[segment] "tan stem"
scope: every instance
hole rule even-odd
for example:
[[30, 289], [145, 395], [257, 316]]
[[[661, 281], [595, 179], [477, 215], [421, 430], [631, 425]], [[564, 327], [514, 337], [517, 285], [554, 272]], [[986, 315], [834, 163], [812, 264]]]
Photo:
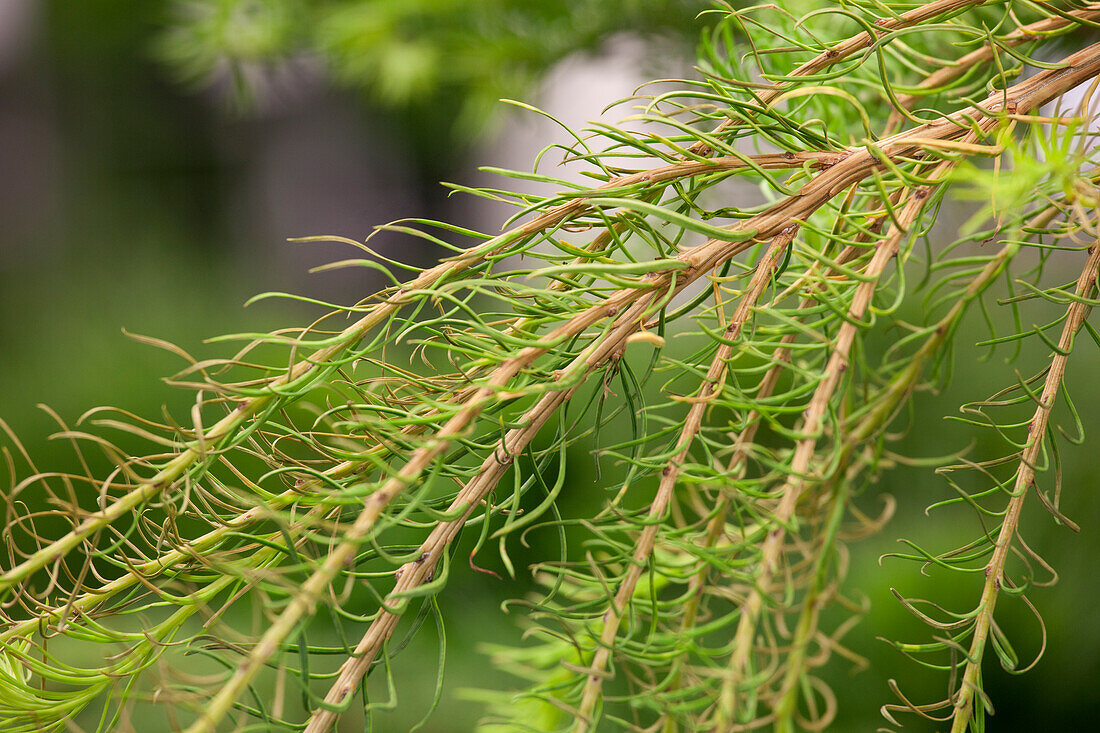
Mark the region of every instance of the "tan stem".
[[660, 525], [659, 521], [667, 509], [682, 465], [702, 424], [704, 414], [711, 400], [722, 391], [729, 361], [745, 324], [779, 265], [781, 256], [794, 238], [798, 226], [791, 225], [776, 235], [755, 269], [749, 285], [724, 335], [727, 340], [719, 346], [708, 370], [702, 388], [704, 394], [695, 400], [689, 410], [677, 443], [677, 454], [663, 471], [656, 495], [650, 506], [647, 524], [639, 539], [631, 562], [615, 596], [603, 617], [603, 629], [589, 669], [578, 712], [576, 731], [584, 733], [592, 722], [591, 717], [601, 692], [604, 669], [614, 648], [614, 642], [623, 614], [633, 595], [637, 582], [647, 565], [655, 544]]
[[[911, 392], [922, 372], [924, 364], [942, 348], [949, 334], [964, 314], [968, 305], [998, 277], [1006, 265], [1020, 251], [1020, 244], [1013, 243], [1007, 245], [987, 263], [948, 312], [932, 328], [929, 336], [907, 365], [889, 384], [874, 409], [864, 416], [845, 438], [843, 454], [837, 462], [838, 466], [846, 465], [855, 449], [871, 438], [888, 423], [905, 396]], [[776, 730], [790, 730], [797, 706], [799, 685], [804, 673], [801, 668], [809, 643], [816, 636], [819, 617], [819, 594], [823, 584], [822, 569], [835, 537], [835, 525], [826, 534], [825, 543], [819, 552], [818, 565], [813, 587], [803, 601], [803, 608], [787, 659], [787, 672], [780, 688], [779, 701], [775, 707]], [[850, 488], [845, 477], [833, 473], [832, 479], [839, 482], [833, 500], [833, 521], [837, 522]], [[1031, 226], [1038, 226], [1045, 215], [1048, 219], [1053, 214], [1044, 214], [1034, 219]]]
[[[1094, 2], [1088, 8], [1073, 10], [1066, 13], [1066, 17], [1054, 16], [1018, 28], [1002, 37], [997, 39], [999, 45], [1012, 47], [1035, 41], [1042, 37], [1073, 25], [1078, 21], [1087, 21], [1094, 22], [1100, 19], [1100, 10]], [[924, 90], [932, 91], [961, 76], [976, 65], [986, 63], [992, 59], [995, 51], [993, 45], [987, 44], [927, 76], [917, 87]], [[910, 109], [914, 103], [925, 95], [917, 93], [898, 96], [897, 101], [904, 109]], [[901, 116], [895, 113], [889, 126], [900, 120]]]
[[362, 638], [353, 653], [343, 664], [321, 707], [313, 712], [305, 733], [321, 733], [330, 729], [335, 723], [349, 694], [358, 686], [400, 619], [403, 595], [429, 581], [440, 558], [476, 507], [495, 487], [512, 463], [562, 403], [566, 401], [578, 388], [566, 391], [548, 394], [520, 420], [525, 426], [508, 431], [498, 449], [483, 462], [475, 477], [463, 487], [450, 506], [448, 513], [462, 511], [455, 519], [437, 524], [419, 549], [417, 559], [402, 566], [395, 574], [397, 581], [383, 603], [383, 607]]
[[[1068, 307], [1057, 350], [1051, 361], [1037, 407], [1028, 427], [1029, 439], [1021, 454], [1013, 490], [985, 574], [985, 581], [974, 624], [972, 640], [963, 676], [954, 705], [952, 733], [964, 733], [969, 727], [974, 710], [974, 701], [979, 689], [982, 658], [993, 621], [996, 603], [1005, 579], [1005, 565], [1015, 537], [1026, 496], [1035, 479], [1035, 469], [1047, 431], [1050, 414], [1058, 394], [1077, 332], [1084, 322], [1091, 307], [1078, 299]], [[1076, 284], [1075, 294], [1080, 298], [1088, 297], [1096, 288], [1098, 268], [1100, 264], [1100, 242], [1093, 246]]]
[[[848, 311], [848, 318], [838, 332], [832, 355], [827, 364], [822, 378], [803, 414], [799, 431], [804, 436], [795, 446], [788, 478], [777, 493], [779, 500], [774, 513], [775, 525], [761, 545], [757, 576], [748, 597], [743, 604], [734, 640], [730, 665], [719, 700], [715, 730], [723, 730], [735, 721], [738, 687], [742, 681], [750, 658], [757, 627], [773, 576], [780, 571], [779, 562], [787, 531], [793, 520], [798, 501], [805, 486], [818, 438], [824, 427], [824, 419], [835, 391], [848, 367], [849, 355], [861, 322], [872, 299], [879, 279], [888, 263], [898, 252], [901, 241], [908, 235], [908, 228], [916, 221], [928, 198], [929, 190], [917, 189], [897, 216], [902, 226], [893, 225], [887, 235], [876, 247], [875, 252], [864, 273], [865, 278], [857, 287]], [[937, 166], [936, 176], [945, 174], [955, 163], [948, 161]]]
[[[916, 25], [944, 14], [953, 13], [969, 7], [984, 4], [988, 0], [937, 0], [913, 9], [893, 18], [882, 18], [875, 22], [883, 33]], [[833, 46], [798, 67], [786, 76], [797, 77], [813, 75], [848, 58], [855, 53], [872, 45], [876, 39], [870, 33], [861, 32]], [[785, 83], [779, 82], [756, 92], [756, 98], [763, 104], [767, 105], [793, 86], [793, 82]], [[743, 123], [727, 118], [710, 134], [715, 135], [738, 127]], [[689, 150], [698, 155], [707, 155], [712, 149], [708, 143], [701, 141], [694, 144]]]

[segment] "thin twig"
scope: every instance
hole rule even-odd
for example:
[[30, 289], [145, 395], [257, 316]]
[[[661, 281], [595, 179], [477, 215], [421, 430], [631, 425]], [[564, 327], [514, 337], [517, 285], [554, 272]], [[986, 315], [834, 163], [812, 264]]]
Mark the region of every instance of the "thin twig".
[[[847, 464], [852, 453], [890, 422], [897, 408], [915, 386], [927, 361], [939, 352], [971, 302], [991, 285], [1022, 247], [1017, 243], [1011, 243], [1004, 246], [983, 268], [948, 312], [931, 329], [928, 337], [903, 370], [892, 379], [875, 406], [844, 438], [842, 454], [836, 464], [841, 467]], [[819, 558], [813, 586], [802, 602], [803, 608], [788, 654], [786, 675], [780, 687], [779, 700], [775, 705], [776, 729], [781, 730], [790, 729], [790, 722], [796, 711], [802, 662], [809, 644], [816, 634], [819, 617], [819, 595], [823, 581], [823, 568], [836, 539], [837, 525], [850, 488], [848, 479], [835, 473], [830, 478], [838, 484], [832, 501], [834, 505], [822, 546], [818, 551]], [[1041, 216], [1031, 223], [1036, 227]]]
[[[798, 432], [805, 436], [796, 445], [791, 461], [789, 477], [777, 493], [779, 499], [774, 514], [774, 526], [761, 546], [758, 573], [748, 598], [744, 601], [733, 643], [733, 652], [717, 710], [715, 730], [724, 730], [735, 721], [737, 693], [752, 651], [756, 630], [772, 578], [779, 570], [780, 555], [810, 468], [818, 438], [825, 426], [824, 420], [834, 392], [848, 367], [850, 351], [866, 310], [872, 299], [879, 279], [889, 262], [898, 252], [901, 243], [927, 203], [929, 190], [917, 189], [922, 193], [912, 192], [898, 216], [901, 226], [893, 225], [885, 238], [876, 245], [875, 252], [864, 273], [864, 279], [857, 287], [848, 311], [848, 317], [838, 332], [832, 354], [816, 390], [804, 412]], [[950, 160], [937, 165], [936, 177], [944, 175], [956, 164]]]
[[1093, 245], [1076, 284], [1075, 293], [1077, 297], [1068, 307], [1057, 350], [1052, 358], [1035, 412], [1028, 426], [1029, 441], [1021, 453], [1011, 497], [985, 572], [985, 580], [973, 627], [973, 634], [964, 673], [954, 700], [952, 733], [965, 733], [973, 715], [983, 656], [993, 620], [996, 603], [1005, 580], [1005, 565], [1014, 540], [1028, 490], [1034, 483], [1037, 463], [1046, 436], [1050, 414], [1059, 393], [1075, 337], [1092, 307], [1080, 299], [1089, 297], [1096, 287], [1098, 270], [1100, 266], [1100, 242]]
[[[994, 56], [995, 46], [989, 43], [959, 58], [953, 63], [930, 74], [917, 85], [918, 89], [926, 90], [925, 94], [917, 93], [898, 95], [897, 102], [906, 110], [929, 93], [961, 76], [976, 65], [987, 63]], [[1100, 8], [1096, 7], [1098, 3], [1091, 3], [1089, 8], [1073, 10], [1067, 13], [1066, 17], [1054, 16], [1020, 27], [1000, 38], [996, 39], [998, 45], [1012, 47], [1035, 41], [1042, 37], [1073, 25], [1075, 20], [1094, 21], [1100, 20]], [[887, 129], [891, 129], [902, 120], [902, 115], [895, 111], [887, 124]]]
[[645, 528], [639, 538], [630, 564], [615, 596], [602, 619], [602, 632], [590, 666], [578, 712], [577, 732], [584, 733], [593, 722], [592, 715], [601, 692], [604, 668], [614, 648], [614, 642], [623, 614], [633, 595], [639, 578], [647, 566], [661, 525], [660, 520], [667, 510], [682, 465], [690, 450], [710, 402], [723, 389], [729, 361], [745, 324], [779, 265], [782, 254], [791, 243], [797, 231], [797, 225], [791, 225], [773, 237], [770, 246], [759, 262], [735, 313], [723, 335], [724, 340], [717, 350], [702, 385], [703, 395], [693, 401], [677, 442], [677, 454], [663, 471], [656, 495], [651, 504]]
[[[875, 24], [884, 33], [913, 26], [939, 16], [960, 11], [968, 7], [984, 4], [988, 0], [937, 0], [904, 13], [896, 18], [880, 18]], [[832, 46], [786, 75], [787, 79], [814, 75], [872, 45], [877, 39], [865, 31]], [[755, 94], [757, 100], [765, 106], [793, 87], [793, 82], [778, 82]], [[739, 126], [739, 121], [727, 118], [712, 131], [711, 136], [729, 131]], [[712, 149], [706, 142], [700, 141], [689, 148], [690, 152], [701, 156], [709, 154]]]

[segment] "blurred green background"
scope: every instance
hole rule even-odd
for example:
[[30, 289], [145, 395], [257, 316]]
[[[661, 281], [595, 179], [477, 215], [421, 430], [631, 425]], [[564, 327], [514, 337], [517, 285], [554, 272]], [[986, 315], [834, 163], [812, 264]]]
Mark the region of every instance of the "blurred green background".
[[[489, 230], [498, 227], [503, 210], [447, 194], [437, 181], [483, 182], [477, 163], [526, 168], [540, 147], [562, 137], [552, 124], [494, 102], [502, 96], [528, 100], [577, 125], [649, 77], [690, 74], [692, 47], [704, 22], [694, 16], [706, 4], [689, 0], [640, 2], [222, 2], [2, 0], [0, 8], [0, 411], [41, 466], [60, 467], [72, 460], [66, 447], [46, 439], [57, 424], [35, 404], [46, 403], [70, 424], [86, 409], [110, 403], [141, 414], [184, 413], [193, 397], [157, 381], [184, 365], [178, 358], [127, 339], [120, 329], [170, 340], [197, 356], [224, 353], [201, 340], [222, 333], [304, 323], [314, 312], [276, 300], [241, 308], [255, 292], [283, 290], [341, 302], [358, 301], [381, 284], [360, 270], [308, 275], [308, 268], [347, 255], [337, 247], [286, 243], [288, 237], [331, 233], [362, 240], [374, 225], [405, 216], [425, 216]], [[877, 707], [890, 699], [887, 679], [897, 679], [916, 702], [940, 698], [946, 680], [907, 661], [876, 637], [921, 641], [928, 633], [889, 593], [929, 597], [956, 611], [974, 603], [980, 578], [966, 585], [878, 556], [899, 549], [896, 537], [916, 537], [925, 547], [948, 549], [976, 534], [974, 514], [956, 509], [924, 515], [923, 507], [952, 495], [930, 468], [901, 466], [882, 477], [875, 489], [898, 500], [897, 514], [882, 534], [851, 546], [849, 591], [866, 596], [871, 610], [847, 640], [872, 666], [857, 674], [840, 658], [831, 664], [830, 680], [844, 704], [835, 730], [872, 730], [882, 724]], [[1064, 457], [1064, 512], [1083, 526], [1080, 535], [1056, 526], [1033, 501], [1023, 533], [1062, 577], [1058, 586], [1031, 594], [1051, 632], [1044, 661], [1023, 678], [993, 671], [994, 730], [1090, 730], [1100, 715], [1100, 595], [1093, 566], [1099, 557], [1100, 490], [1093, 442]], [[482, 709], [454, 695], [464, 685], [492, 686], [493, 671], [476, 645], [519, 638], [514, 619], [500, 612], [501, 601], [524, 595], [529, 585], [471, 572], [459, 575], [442, 599], [449, 646], [443, 704], [422, 731], [470, 731]], [[1009, 365], [1001, 352], [980, 364], [961, 348], [953, 384], [940, 395], [920, 394], [907, 436], [892, 448], [903, 456], [945, 456], [984, 438], [941, 417], [1036, 370], [1043, 355]], [[429, 627], [396, 660], [401, 704], [380, 718], [378, 730], [407, 730], [431, 703], [437, 650]], [[1091, 436], [1100, 428], [1100, 358], [1085, 340], [1070, 364], [1068, 382]], [[1041, 633], [1030, 615], [1006, 603], [1003, 623], [1025, 659], [1037, 649]], [[382, 251], [422, 265], [437, 255], [403, 239], [379, 238]], [[590, 488], [595, 481], [591, 459], [578, 452], [567, 485]], [[975, 342], [986, 334], [972, 318], [959, 343]], [[882, 507], [881, 497], [867, 494], [862, 503], [870, 514]], [[569, 507], [584, 512], [586, 499], [568, 498]], [[937, 729], [913, 720], [906, 729]]]

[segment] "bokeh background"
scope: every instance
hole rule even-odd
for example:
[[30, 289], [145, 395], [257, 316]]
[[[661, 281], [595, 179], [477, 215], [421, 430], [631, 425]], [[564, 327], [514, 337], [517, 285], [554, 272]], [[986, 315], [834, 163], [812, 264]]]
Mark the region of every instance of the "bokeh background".
[[[695, 18], [706, 2], [658, 0], [619, 3], [387, 0], [334, 3], [0, 0], [0, 413], [42, 466], [64, 466], [72, 456], [48, 434], [95, 406], [112, 404], [140, 414], [184, 413], [194, 397], [158, 381], [183, 365], [179, 358], [129, 339], [122, 331], [164, 338], [199, 356], [224, 353], [205, 337], [307, 322], [317, 311], [282, 300], [241, 307], [258, 292], [286, 291], [330, 301], [355, 302], [382, 284], [362, 269], [310, 275], [310, 268], [351, 254], [335, 246], [287, 243], [292, 236], [334, 234], [362, 240], [378, 224], [408, 216], [442, 219], [483, 230], [496, 230], [508, 212], [468, 196], [448, 196], [441, 179], [474, 186], [489, 181], [478, 165], [526, 169], [542, 147], [565, 139], [566, 133], [545, 117], [495, 102], [502, 97], [526, 100], [578, 128], [588, 119], [624, 117], [629, 106], [603, 110], [650, 78], [691, 75], [693, 46], [705, 21]], [[1100, 360], [1087, 341], [1071, 362], [1068, 380], [1092, 439], [1065, 459], [1064, 510], [1083, 527], [1078, 535], [1058, 526], [1034, 504], [1024, 522], [1025, 535], [1062, 577], [1057, 586], [1031, 594], [1049, 628], [1046, 657], [1023, 678], [991, 670], [996, 730], [1089, 730], [1100, 717], [1100, 597], [1095, 566], [1100, 557], [1100, 483], [1096, 471]], [[848, 641], [872, 666], [857, 673], [839, 658], [829, 677], [844, 703], [835, 730], [874, 730], [892, 678], [919, 701], [942, 697], [942, 678], [922, 671], [876, 637], [922, 641], [927, 633], [890, 594], [931, 597], [953, 609], [970, 608], [979, 587], [879, 558], [906, 536], [944, 550], [975, 534], [973, 514], [956, 510], [925, 515], [922, 508], [952, 493], [928, 466], [902, 466], [881, 478], [875, 489], [896, 499], [899, 509], [882, 534], [851, 546], [849, 586], [871, 609]], [[424, 731], [472, 730], [482, 708], [457, 692], [466, 685], [493, 686], [495, 673], [477, 645], [518, 639], [518, 627], [499, 605], [528, 591], [528, 579], [458, 573], [441, 602], [449, 624], [444, 699]], [[892, 449], [905, 456], [932, 459], [967, 447], [980, 454], [982, 437], [941, 417], [1036, 370], [1040, 361], [1007, 363], [1000, 352], [987, 362], [960, 361], [950, 388], [918, 397], [907, 436]], [[407, 730], [431, 704], [437, 659], [434, 634], [428, 629], [396, 661], [401, 704], [380, 718], [378, 730]], [[1041, 635], [1034, 618], [1006, 604], [1003, 622], [1025, 658], [1037, 651]], [[382, 235], [371, 243], [404, 261], [424, 265], [439, 255], [419, 242]], [[590, 488], [596, 479], [581, 455], [569, 483]], [[939, 227], [946, 242], [955, 217], [968, 215], [962, 204], [949, 207]], [[976, 342], [985, 333], [972, 322], [960, 338]], [[155, 730], [160, 721], [128, 721], [139, 730]], [[881, 496], [866, 496], [868, 512], [882, 507]], [[248, 5], [243, 16], [214, 11]], [[299, 14], [265, 11], [298, 6]], [[583, 512], [585, 498], [566, 499]]]

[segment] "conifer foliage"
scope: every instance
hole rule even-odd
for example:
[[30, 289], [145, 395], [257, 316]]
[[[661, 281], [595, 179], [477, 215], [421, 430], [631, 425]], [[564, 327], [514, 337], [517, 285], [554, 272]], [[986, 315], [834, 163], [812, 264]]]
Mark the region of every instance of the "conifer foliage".
[[[994, 703], [983, 690], [983, 670], [1026, 668], [996, 620], [1005, 602], [1031, 604], [1047, 565], [1021, 535], [1021, 511], [1036, 502], [1061, 524], [1059, 451], [1084, 439], [1084, 415], [1064, 387], [1073, 352], [1100, 344], [1088, 316], [1097, 299], [1099, 184], [1090, 117], [1100, 73], [1100, 3], [963, 1], [814, 3], [792, 1], [743, 9], [721, 6], [708, 14], [696, 74], [629, 101], [635, 112], [622, 126], [597, 125], [544, 152], [531, 172], [497, 171], [525, 190], [456, 188], [516, 207], [501, 233], [486, 234], [424, 219], [380, 226], [448, 248], [451, 255], [423, 271], [383, 258], [366, 242], [346, 241], [359, 255], [332, 266], [378, 269], [393, 285], [351, 307], [325, 303], [326, 315], [306, 327], [225, 337], [242, 345], [223, 360], [191, 361], [171, 381], [195, 393], [185, 421], [96, 409], [60, 431], [79, 458], [79, 472], [38, 467], [6, 425], [5, 560], [0, 577], [0, 726], [6, 731], [62, 730], [75, 718], [112, 730], [138, 705], [162, 710], [170, 726], [196, 733], [235, 728], [328, 731], [342, 714], [390, 704], [366, 690], [393, 688], [391, 662], [411, 633], [439, 628], [440, 659], [446, 656], [438, 599], [454, 575], [477, 567], [453, 551], [460, 532], [514, 575], [533, 572], [541, 592], [512, 606], [528, 632], [521, 646], [493, 649], [492, 662], [517, 676], [516, 689], [484, 690], [486, 730], [814, 730], [827, 727], [844, 699], [819, 679], [820, 668], [852, 657], [844, 645], [863, 609], [846, 592], [843, 544], [884, 525], [863, 510], [866, 486], [893, 463], [887, 444], [917, 394], [941, 383], [982, 351], [957, 337], [961, 322], [998, 308], [1013, 313], [1016, 331], [992, 333], [983, 345], [1042, 353], [1042, 370], [963, 406], [963, 418], [989, 431], [1001, 452], [963, 457], [943, 469], [958, 497], [941, 511], [978, 513], [986, 530], [958, 549], [913, 546], [902, 558], [980, 583], [968, 607], [952, 608], [935, 598], [900, 600], [929, 630], [923, 639], [890, 642], [943, 681], [944, 700], [914, 700], [901, 688], [881, 692], [885, 727], [932, 717], [956, 733], [983, 730]], [[561, 537], [562, 551], [526, 569], [510, 555], [533, 531]], [[958, 192], [971, 199], [972, 217], [956, 231], [935, 225], [942, 201]], [[582, 516], [567, 514], [565, 498], [598, 492], [597, 510]], [[570, 480], [595, 451], [601, 468], [596, 486]], [[592, 183], [553, 176], [549, 160], [561, 156]], [[761, 193], [749, 204], [733, 179], [754, 181]]]

